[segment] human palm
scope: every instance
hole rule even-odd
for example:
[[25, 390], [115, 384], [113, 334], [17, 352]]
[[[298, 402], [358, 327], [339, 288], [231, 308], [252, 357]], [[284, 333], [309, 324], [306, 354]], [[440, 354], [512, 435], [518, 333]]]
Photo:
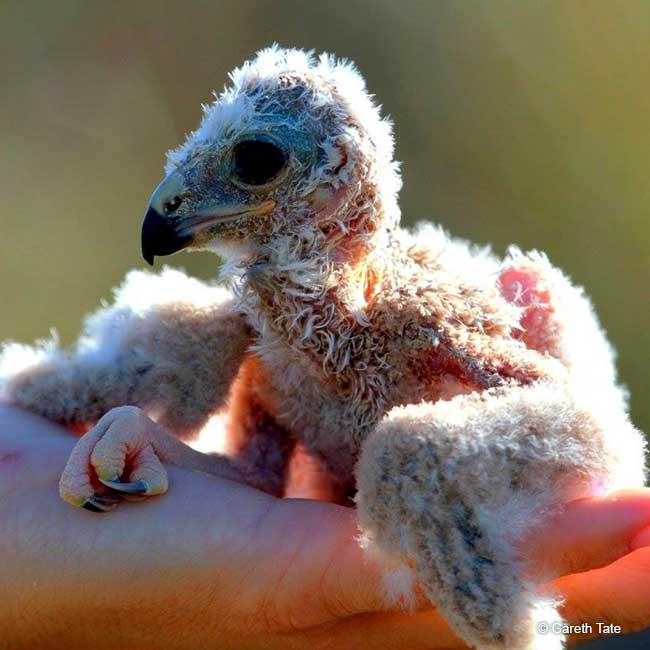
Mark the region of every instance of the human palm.
[[[0, 628], [9, 630], [9, 647], [57, 647], [130, 648], [150, 646], [177, 649], [202, 647], [237, 648], [389, 648], [430, 649], [464, 647], [441, 616], [423, 600], [415, 613], [384, 609], [381, 570], [359, 550], [354, 510], [315, 499], [277, 499], [243, 485], [195, 471], [169, 467], [171, 487], [168, 496], [122, 506], [106, 517], [67, 507], [57, 496], [57, 480], [75, 440], [56, 426], [11, 408], [0, 409], [0, 535], [3, 545], [0, 581], [9, 596], [0, 599]], [[624, 631], [638, 630], [650, 624], [650, 490], [644, 489], [573, 502], [542, 531], [534, 531], [518, 546], [533, 570], [558, 576], [548, 587], [566, 598], [562, 613], [570, 624], [609, 622], [621, 625]], [[302, 476], [303, 491], [309, 481]]]

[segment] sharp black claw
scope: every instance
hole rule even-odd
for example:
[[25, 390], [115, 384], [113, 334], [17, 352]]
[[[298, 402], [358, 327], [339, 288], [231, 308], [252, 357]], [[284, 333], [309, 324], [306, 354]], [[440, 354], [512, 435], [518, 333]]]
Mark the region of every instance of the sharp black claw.
[[122, 497], [121, 495], [105, 494], [94, 496], [94, 500], [107, 505], [118, 504], [123, 501]]
[[100, 513], [107, 512], [114, 509], [117, 505], [117, 501], [111, 500], [107, 500], [101, 497], [94, 497], [86, 500], [82, 507], [87, 510], [94, 512]]
[[146, 495], [149, 488], [148, 484], [144, 481], [128, 482], [121, 482], [118, 480], [106, 480], [99, 478], [100, 482], [107, 487], [117, 492], [132, 495]]

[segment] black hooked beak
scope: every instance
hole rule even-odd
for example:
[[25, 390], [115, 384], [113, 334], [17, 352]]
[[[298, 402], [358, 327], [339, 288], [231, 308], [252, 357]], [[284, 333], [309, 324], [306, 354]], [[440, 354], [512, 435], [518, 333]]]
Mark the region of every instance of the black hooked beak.
[[267, 215], [275, 208], [276, 204], [274, 200], [267, 199], [253, 205], [248, 204], [232, 203], [217, 199], [197, 211], [190, 213], [185, 210], [179, 210], [188, 196], [188, 192], [180, 173], [174, 171], [163, 180], [153, 193], [142, 226], [141, 241], [142, 255], [146, 262], [153, 266], [155, 257], [172, 254], [198, 242], [204, 242], [214, 236], [218, 229], [242, 218]]
[[176, 213], [182, 202], [182, 197], [185, 190], [182, 178], [177, 172], [173, 172], [161, 182], [152, 195], [142, 226], [141, 241], [142, 255], [146, 262], [153, 266], [155, 256], [169, 255], [186, 247], [192, 241], [192, 234], [186, 230], [181, 229]]
[[187, 246], [192, 240], [192, 234], [181, 234], [177, 231], [175, 218], [161, 215], [157, 210], [150, 206], [146, 212], [142, 226], [141, 239], [142, 256], [148, 264], [153, 266], [155, 256], [165, 256], [181, 250]]

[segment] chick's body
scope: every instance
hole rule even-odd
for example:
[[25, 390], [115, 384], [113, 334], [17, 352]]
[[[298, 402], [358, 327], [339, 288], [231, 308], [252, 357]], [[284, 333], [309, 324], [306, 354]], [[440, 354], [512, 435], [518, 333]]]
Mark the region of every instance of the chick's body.
[[[526, 385], [543, 377], [565, 379], [564, 369], [541, 350], [541, 354], [526, 347], [519, 336], [520, 309], [506, 300], [499, 288], [496, 261], [481, 253], [472, 260], [472, 251], [461, 243], [450, 241], [442, 231], [430, 227], [420, 229], [420, 242], [407, 231], [395, 231], [376, 263], [366, 259], [357, 268], [329, 269], [314, 295], [304, 294], [304, 288], [287, 274], [275, 271], [272, 278], [266, 277], [262, 288], [254, 270], [255, 299], [243, 302], [243, 310], [251, 309], [253, 322], [261, 323], [255, 342], [247, 390], [253, 389], [264, 409], [323, 461], [331, 477], [342, 486], [354, 487], [354, 467], [363, 441], [392, 407], [450, 398], [456, 395], [508, 385]], [[450, 254], [455, 256], [456, 272], [444, 265]], [[359, 294], [356, 302], [351, 301], [350, 292]], [[550, 315], [541, 327], [552, 325]], [[464, 257], [470, 264], [460, 271]], [[536, 287], [526, 287], [529, 297]]]
[[[539, 594], [515, 549], [516, 540], [571, 499], [644, 482], [644, 440], [628, 419], [624, 391], [617, 385], [613, 354], [586, 296], [541, 254], [510, 250], [504, 260], [426, 225], [412, 233], [400, 227], [397, 194], [401, 185], [389, 121], [382, 119], [359, 74], [348, 64], [294, 50], [268, 49], [231, 75], [232, 84], [206, 109], [202, 123], [168, 159], [167, 176], [154, 193], [141, 230], [146, 260], [185, 248], [211, 248], [223, 258], [222, 281], [230, 287], [207, 286], [168, 268], [158, 275], [132, 271], [110, 305], [90, 317], [74, 351], [60, 351], [53, 340], [35, 347], [7, 346], [0, 358], [3, 398], [67, 425], [97, 424], [76, 446], [60, 482], [64, 500], [97, 510], [89, 468], [103, 481], [122, 475], [130, 455], [132, 488], [160, 494], [168, 487], [161, 460], [213, 472], [281, 496], [297, 442], [317, 459], [338, 496], [354, 493], [365, 545], [385, 560], [387, 570], [412, 576], [465, 640], [483, 650], [549, 650], [562, 647], [562, 635], [540, 635], [535, 623], [557, 619], [556, 602]], [[202, 456], [174, 440], [167, 429], [186, 439], [201, 429], [213, 413], [228, 408], [230, 456]], [[408, 589], [387, 596], [409, 601]]]

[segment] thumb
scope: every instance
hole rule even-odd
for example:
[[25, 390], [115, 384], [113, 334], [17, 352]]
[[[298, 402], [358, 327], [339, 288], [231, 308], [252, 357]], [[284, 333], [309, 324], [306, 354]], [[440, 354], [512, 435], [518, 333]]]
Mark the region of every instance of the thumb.
[[282, 576], [279, 589], [275, 588], [276, 608], [296, 610], [291, 612], [293, 623], [299, 627], [309, 627], [330, 621], [363, 613], [380, 611], [388, 609], [383, 587], [384, 567], [379, 560], [364, 552], [359, 543], [355, 510], [341, 506], [305, 499], [283, 499], [276, 503], [274, 528], [282, 528], [286, 539], [286, 530], [292, 530], [292, 536], [297, 543], [292, 544], [290, 555], [274, 559], [274, 573]]
[[[304, 500], [304, 508], [311, 516], [297, 518], [309, 529], [301, 552], [293, 554], [296, 569], [304, 580], [304, 589], [309, 591], [312, 602], [322, 621], [399, 608], [388, 596], [387, 587], [394, 587], [395, 579], [400, 577], [399, 567], [388, 560], [365, 552], [360, 545], [355, 510], [330, 504]], [[634, 548], [633, 539], [637, 536], [636, 547], [650, 542], [650, 530], [641, 532], [645, 526], [650, 526], [650, 490], [645, 489], [583, 499], [568, 504], [562, 514], [553, 521], [554, 538], [550, 545], [548, 536], [531, 534], [520, 551], [545, 571], [556, 575], [588, 570], [613, 562]], [[414, 584], [414, 609], [431, 609], [431, 604]], [[606, 572], [603, 577], [613, 582], [622, 576]], [[595, 591], [591, 596], [603, 598], [603, 592]], [[289, 499], [284, 502], [297, 504], [300, 500]], [[647, 580], [647, 572], [640, 573]]]
[[566, 601], [562, 609], [562, 615], [570, 624], [577, 625], [586, 623], [590, 624], [590, 632], [571, 639], [576, 642], [617, 632], [616, 630], [608, 630], [604, 626], [611, 623], [619, 626], [624, 634], [647, 628], [650, 618], [650, 548], [644, 547], [634, 551], [606, 567], [559, 578], [553, 584], [553, 588], [565, 596]]

